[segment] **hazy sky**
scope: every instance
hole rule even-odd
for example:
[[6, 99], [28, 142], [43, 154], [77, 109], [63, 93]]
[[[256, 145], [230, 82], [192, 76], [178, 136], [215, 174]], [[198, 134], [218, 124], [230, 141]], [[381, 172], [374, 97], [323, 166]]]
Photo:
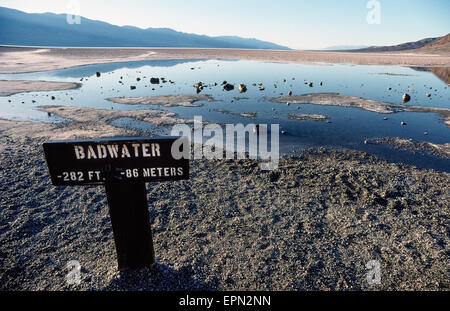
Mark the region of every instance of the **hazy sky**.
[[36, 13], [47, 12], [66, 13], [71, 2], [78, 2], [80, 7], [80, 15], [92, 19], [102, 20], [117, 25], [131, 25], [143, 28], [154, 27], [165, 27], [184, 32], [211, 35], [233, 35], [264, 40], [299, 49], [313, 49], [339, 45], [389, 45], [412, 41], [428, 37], [442, 36], [450, 32], [450, 0], [370, 0], [380, 4], [380, 24], [368, 24], [367, 19], [368, 12], [374, 10], [366, 8], [369, 0], [224, 0], [83, 0], [76, 1], [62, 0], [0, 0], [0, 6]]

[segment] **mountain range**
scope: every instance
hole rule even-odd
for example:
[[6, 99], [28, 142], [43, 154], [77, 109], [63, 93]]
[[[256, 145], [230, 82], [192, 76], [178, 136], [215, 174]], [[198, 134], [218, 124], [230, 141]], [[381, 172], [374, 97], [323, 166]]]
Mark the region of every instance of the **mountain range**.
[[117, 26], [104, 22], [80, 17], [80, 24], [68, 24], [66, 14], [43, 13], [27, 13], [17, 10], [4, 7], [0, 7], [0, 45], [39, 46], [72, 47], [173, 47], [196, 48], [225, 48], [289, 50], [287, 47], [264, 41], [233, 36], [220, 36], [214, 37], [185, 33], [166, 28], [150, 28], [144, 29], [132, 26]]
[[396, 45], [388, 46], [373, 46], [356, 50], [352, 49], [351, 51], [356, 52], [384, 52], [405, 51], [414, 50], [419, 51], [434, 50], [440, 50], [449, 51], [450, 44], [450, 34], [446, 34], [448, 35], [442, 37], [428, 38], [417, 41], [404, 43]]

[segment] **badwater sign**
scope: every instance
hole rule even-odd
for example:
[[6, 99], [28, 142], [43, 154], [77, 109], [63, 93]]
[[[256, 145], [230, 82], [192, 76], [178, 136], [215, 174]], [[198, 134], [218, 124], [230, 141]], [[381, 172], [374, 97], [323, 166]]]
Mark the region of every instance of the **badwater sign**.
[[184, 180], [189, 178], [189, 159], [177, 159], [173, 157], [172, 148], [173, 143], [179, 138], [175, 137], [153, 138], [109, 138], [82, 140], [50, 141], [43, 145], [52, 183], [57, 186], [98, 185], [105, 185], [118, 260], [118, 266], [120, 270], [131, 268], [150, 267], [154, 262], [154, 253], [147, 201], [146, 182], [155, 182]]

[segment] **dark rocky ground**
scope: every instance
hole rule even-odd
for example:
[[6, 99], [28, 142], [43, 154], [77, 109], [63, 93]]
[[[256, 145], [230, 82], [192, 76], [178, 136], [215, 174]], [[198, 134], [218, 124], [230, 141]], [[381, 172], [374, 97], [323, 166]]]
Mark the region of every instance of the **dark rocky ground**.
[[[282, 159], [279, 170], [268, 172], [261, 171], [256, 162], [250, 160], [196, 161], [191, 164], [191, 180], [182, 182], [149, 184], [148, 197], [157, 263], [153, 269], [134, 272], [117, 272], [112, 231], [103, 187], [55, 187], [51, 186], [41, 146], [42, 139], [18, 138], [3, 136], [0, 141], [3, 146], [0, 158], [0, 259], [0, 290], [179, 290], [183, 289], [238, 290], [449, 290], [449, 237], [450, 174], [385, 163], [361, 153], [320, 150], [310, 150], [295, 158]], [[66, 265], [69, 260], [78, 260], [83, 268], [81, 285], [67, 285], [65, 278], [68, 271]], [[366, 280], [366, 262], [377, 259], [381, 264], [381, 285], [369, 285]]]

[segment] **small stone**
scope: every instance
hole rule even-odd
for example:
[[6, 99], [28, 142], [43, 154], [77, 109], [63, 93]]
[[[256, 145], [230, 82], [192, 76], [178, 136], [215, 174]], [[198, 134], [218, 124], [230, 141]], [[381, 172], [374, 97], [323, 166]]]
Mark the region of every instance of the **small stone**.
[[431, 97], [431, 94], [430, 93], [426, 93], [427, 98], [428, 97]]
[[288, 95], [291, 96], [292, 96], [293, 92], [292, 94], [292, 91], [289, 91]]
[[136, 86], [130, 86], [131, 91], [132, 90], [135, 90], [136, 88]]
[[247, 91], [247, 89], [246, 85], [241, 83], [241, 84], [238, 85], [238, 89], [239, 93], [243, 93]]
[[309, 82], [308, 85], [309, 87], [313, 87], [313, 83], [311, 82]]
[[259, 124], [256, 124], [253, 128], [253, 133], [257, 134], [258, 136], [259, 132]]
[[229, 91], [233, 90], [234, 89], [234, 85], [230, 84], [229, 85], [228, 83], [224, 85], [223, 88], [224, 90]]
[[285, 135], [286, 133], [287, 135], [287, 131], [283, 130], [282, 129], [281, 134]]
[[401, 124], [403, 126], [407, 125], [405, 124], [407, 123], [402, 121]]
[[101, 73], [100, 72], [96, 72], [96, 76], [99, 77], [101, 76]]
[[411, 99], [410, 95], [406, 93], [405, 92], [402, 96], [402, 102], [405, 103], [410, 101]]

